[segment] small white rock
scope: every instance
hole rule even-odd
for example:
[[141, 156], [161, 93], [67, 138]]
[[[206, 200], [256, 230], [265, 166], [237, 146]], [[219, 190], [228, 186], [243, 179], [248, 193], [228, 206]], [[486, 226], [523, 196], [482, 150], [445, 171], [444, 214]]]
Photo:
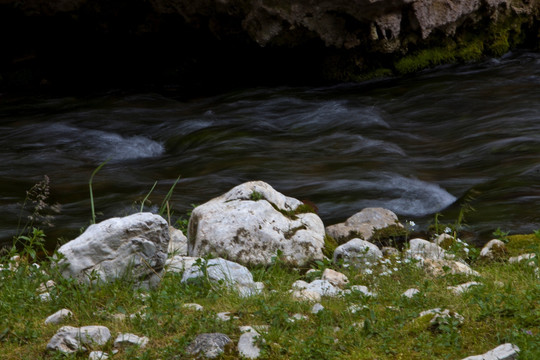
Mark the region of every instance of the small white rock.
[[446, 287], [455, 294], [458, 295], [462, 294], [467, 291], [473, 286], [478, 286], [483, 285], [482, 283], [471, 281], [473, 282], [469, 282], [455, 286], [452, 286]]
[[47, 324], [59, 324], [65, 320], [73, 316], [73, 314], [70, 310], [66, 309], [62, 309], [47, 317], [47, 318], [44, 323]]
[[370, 291], [369, 291], [367, 287], [362, 285], [354, 285], [349, 288], [354, 292], [358, 292], [362, 294], [363, 296], [372, 297], [376, 297], [377, 295], [377, 294]]
[[411, 288], [407, 290], [401, 295], [408, 298], [412, 298], [416, 295], [420, 293], [420, 290], [419, 290], [415, 288]]
[[88, 360], [104, 360], [109, 358], [109, 355], [106, 353], [102, 351], [91, 351], [89, 355]]
[[328, 268], [324, 270], [324, 271], [321, 278], [323, 280], [327, 280], [333, 285], [338, 287], [342, 287], [346, 285], [349, 281], [346, 275], [344, 275], [344, 274]]
[[319, 303], [315, 303], [317, 304], [314, 304], [311, 310], [311, 313], [316, 314], [323, 310], [324, 310], [324, 306], [323, 306]]
[[201, 311], [203, 310], [203, 306], [200, 305], [195, 303], [186, 303], [181, 307], [188, 309], [197, 311]]
[[149, 340], [148, 337], [142, 336], [144, 337], [140, 337], [136, 335], [129, 333], [122, 333], [117, 336], [117, 337], [114, 342], [114, 347], [117, 348], [129, 346], [138, 346], [142, 348], [144, 348], [147, 344]]

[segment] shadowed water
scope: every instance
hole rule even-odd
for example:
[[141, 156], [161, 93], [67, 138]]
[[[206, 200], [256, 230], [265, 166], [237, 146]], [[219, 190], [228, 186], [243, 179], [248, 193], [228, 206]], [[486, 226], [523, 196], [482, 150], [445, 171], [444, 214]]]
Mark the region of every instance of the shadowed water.
[[326, 226], [341, 221], [365, 207], [379, 206], [391, 209], [403, 220], [415, 220], [420, 228], [427, 226], [437, 212], [445, 211], [444, 221], [452, 221], [467, 195], [475, 194], [470, 204], [477, 210], [468, 216], [469, 229], [486, 237], [497, 227], [517, 233], [540, 229], [540, 54], [525, 53], [474, 65], [445, 67], [407, 78], [321, 88], [257, 88], [187, 101], [155, 94], [120, 95], [115, 93], [85, 98], [25, 99], [5, 101], [0, 104], [0, 161], [0, 238], [7, 242], [15, 234], [25, 191], [47, 174], [51, 180], [52, 199], [64, 205], [55, 222], [57, 230], [47, 232], [53, 237], [71, 238], [91, 220], [88, 183], [91, 172], [102, 162], [111, 159], [94, 178], [94, 194], [98, 220], [134, 212], [155, 181], [160, 181], [150, 197], [155, 210], [178, 176], [182, 176], [170, 202], [176, 217], [190, 209], [190, 204], [202, 203], [245, 181], [264, 180], [284, 194], [315, 203]]

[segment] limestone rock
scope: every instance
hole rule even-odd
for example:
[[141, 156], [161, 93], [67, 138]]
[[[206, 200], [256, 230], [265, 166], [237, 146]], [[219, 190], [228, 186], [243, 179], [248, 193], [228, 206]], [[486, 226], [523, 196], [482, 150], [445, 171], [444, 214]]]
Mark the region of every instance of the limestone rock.
[[204, 307], [199, 304], [195, 303], [184, 303], [182, 307], [186, 309], [198, 311], [203, 311]]
[[168, 256], [174, 255], [187, 256], [187, 238], [182, 231], [175, 228], [169, 225], [169, 229], [170, 241], [168, 247]]
[[398, 249], [394, 247], [386, 246], [384, 247], [382, 247], [381, 250], [383, 254], [383, 256], [387, 258], [392, 257], [399, 257], [400, 255], [400, 253]]
[[422, 262], [424, 269], [428, 275], [435, 277], [443, 276], [448, 273], [453, 275], [460, 274], [472, 276], [480, 276], [479, 273], [471, 269], [468, 265], [461, 262], [456, 261], [452, 260], [435, 260], [427, 259]]
[[244, 266], [237, 263], [219, 258], [207, 260], [199, 259], [200, 263], [194, 262], [192, 266], [184, 271], [181, 282], [186, 282], [196, 278], [204, 277], [208, 280], [220, 286], [224, 286], [236, 291], [242, 296], [249, 296], [259, 294], [265, 286], [262, 283], [254, 282], [253, 277], [249, 270]]
[[91, 347], [94, 345], [103, 345], [107, 343], [111, 337], [109, 329], [103, 326], [86, 326], [78, 328], [70, 326], [65, 326], [60, 328], [57, 332], [51, 339], [47, 345], [47, 350], [59, 351], [66, 353], [73, 353], [79, 351], [86, 351], [86, 347]]
[[496, 239], [492, 239], [483, 247], [479, 255], [479, 259], [486, 260], [501, 260], [507, 257], [507, 251], [505, 243], [500, 240]]
[[310, 283], [307, 283], [303, 281], [298, 281], [292, 284], [293, 289], [302, 291], [306, 290], [310, 292], [318, 293], [321, 296], [327, 296], [332, 297], [339, 296], [343, 294], [342, 290], [336, 287], [326, 280], [315, 280]]
[[47, 318], [44, 323], [47, 324], [59, 324], [67, 319], [68, 319], [73, 316], [73, 314], [70, 310], [66, 309], [62, 309], [47, 317]]
[[434, 243], [438, 245], [442, 248], [445, 249], [449, 249], [456, 241], [456, 239], [452, 236], [448, 234], [444, 233], [440, 235], [434, 240]]
[[401, 295], [408, 298], [413, 298], [415, 295], [420, 294], [420, 290], [419, 290], [415, 288], [411, 288], [407, 290]]
[[106, 353], [102, 351], [91, 351], [89, 355], [88, 360], [102, 360], [109, 359], [109, 355]]
[[227, 335], [220, 333], [205, 333], [197, 336], [194, 341], [190, 343], [186, 349], [186, 352], [191, 355], [202, 355], [207, 358], [214, 358], [218, 356], [224, 352], [226, 345], [231, 344], [231, 339]]
[[61, 246], [58, 252], [64, 255], [58, 264], [63, 276], [75, 278], [82, 282], [109, 281], [126, 275], [140, 281], [147, 279], [156, 280], [157, 276], [154, 274], [160, 272], [164, 266], [167, 255], [167, 248], [169, 241], [169, 233], [166, 221], [162, 217], [149, 213], [138, 213], [122, 218], [112, 218], [91, 226], [79, 237]]
[[519, 347], [513, 344], [509, 343], [504, 344], [499, 346], [485, 353], [486, 354], [471, 356], [461, 360], [514, 360], [518, 359], [518, 356], [520, 351]]
[[239, 337], [237, 348], [240, 355], [245, 358], [252, 359], [257, 359], [260, 355], [260, 348], [256, 344], [256, 340], [260, 335], [256, 330], [249, 326], [243, 326], [240, 330], [244, 333]]
[[311, 309], [311, 313], [316, 314], [323, 310], [324, 310], [324, 306], [319, 303], [315, 303], [312, 307]]
[[361, 296], [371, 297], [375, 297], [378, 295], [375, 293], [368, 290], [367, 286], [361, 285], [354, 285], [350, 287], [350, 290], [353, 292], [357, 292], [361, 294], [363, 295]]
[[360, 238], [369, 242], [375, 230], [382, 229], [394, 225], [402, 226], [398, 221], [397, 216], [392, 211], [381, 208], [366, 208], [349, 218], [343, 223], [328, 226], [326, 229], [327, 234], [331, 236], [340, 243], [352, 238]]
[[275, 190], [269, 185], [259, 180], [239, 185], [228, 192], [194, 209], [189, 223], [188, 240], [188, 255], [194, 256], [214, 255], [219, 256], [244, 264], [270, 264], [278, 252], [281, 254], [281, 261], [294, 266], [302, 266], [313, 260], [323, 260], [323, 252], [325, 231], [321, 219], [314, 213], [294, 213], [303, 204], [299, 200], [285, 196]]
[[190, 257], [178, 255], [174, 255], [173, 257], [167, 259], [165, 265], [165, 269], [170, 272], [183, 272], [193, 266], [198, 258], [194, 257]]
[[346, 264], [352, 265], [358, 268], [366, 268], [378, 261], [383, 256], [381, 251], [375, 244], [356, 238], [344, 244], [337, 247], [334, 252], [332, 261], [337, 262], [341, 260]]
[[291, 290], [291, 296], [295, 299], [299, 301], [301, 301], [316, 302], [321, 301], [321, 297], [320, 293], [312, 291], [305, 289], [302, 289], [298, 290]]
[[328, 268], [326, 268], [323, 273], [321, 279], [329, 281], [332, 285], [339, 287], [344, 287], [349, 281], [346, 275], [344, 274]]
[[451, 311], [447, 309], [442, 310], [439, 308], [435, 308], [429, 310], [423, 311], [419, 314], [419, 318], [430, 316], [431, 318], [429, 322], [431, 326], [437, 327], [441, 324], [446, 323], [452, 318], [456, 320], [461, 324], [463, 323], [464, 317], [457, 313]]
[[114, 342], [114, 347], [116, 348], [120, 348], [132, 346], [138, 346], [142, 348], [144, 348], [147, 344], [149, 340], [148, 337], [142, 336], [144, 337], [140, 337], [134, 334], [128, 333], [122, 333], [117, 336], [117, 337]]
[[509, 258], [508, 262], [512, 264], [515, 263], [519, 263], [525, 261], [530, 265], [534, 265], [533, 259], [537, 256], [536, 255], [535, 253], [527, 253], [529, 254], [524, 254], [517, 256]]
[[483, 283], [476, 282], [472, 281], [474, 282], [469, 282], [455, 286], [450, 286], [446, 288], [448, 289], [454, 293], [454, 294], [459, 295], [469, 290], [471, 287], [476, 286], [481, 286], [482, 284]]
[[451, 259], [455, 257], [451, 254], [447, 254], [445, 250], [436, 244], [423, 239], [416, 238], [409, 241], [409, 248], [406, 253], [409, 258], [416, 258], [420, 257], [424, 259], [438, 260], [445, 259]]

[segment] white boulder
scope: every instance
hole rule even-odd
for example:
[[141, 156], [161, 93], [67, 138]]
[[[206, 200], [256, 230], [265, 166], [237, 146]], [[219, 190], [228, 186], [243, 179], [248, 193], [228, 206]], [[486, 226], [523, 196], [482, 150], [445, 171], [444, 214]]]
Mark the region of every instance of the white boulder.
[[392, 211], [382, 208], [365, 208], [365, 209], [348, 218], [345, 222], [329, 226], [326, 229], [327, 234], [331, 236], [339, 242], [352, 238], [360, 238], [369, 241], [376, 230], [385, 228], [389, 226], [402, 226], [398, 221], [397, 216]]
[[47, 350], [58, 351], [65, 353], [73, 353], [79, 351], [87, 351], [86, 346], [91, 347], [95, 345], [103, 345], [107, 343], [111, 337], [109, 329], [103, 326], [85, 326], [80, 328], [69, 326], [62, 326], [51, 339], [47, 345]]
[[455, 257], [451, 254], [448, 254], [445, 250], [436, 244], [423, 239], [416, 238], [409, 241], [409, 248], [405, 254], [410, 258], [419, 258], [436, 260], [447, 259], [452, 259]]
[[65, 244], [57, 251], [64, 256], [57, 264], [65, 278], [75, 278], [83, 282], [110, 281], [123, 276], [127, 276], [139, 281], [147, 280], [152, 285], [159, 279], [155, 274], [161, 272], [167, 257], [167, 249], [169, 241], [169, 232], [167, 222], [160, 216], [149, 213], [138, 213], [122, 218], [111, 218], [100, 223], [89, 226], [85, 232], [77, 238]]
[[261, 352], [260, 348], [256, 345], [256, 339], [261, 335], [257, 331], [250, 326], [243, 326], [239, 329], [244, 333], [239, 337], [237, 348], [240, 355], [244, 358], [251, 359], [255, 359], [259, 357]]
[[486, 260], [500, 260], [505, 258], [507, 254], [506, 244], [502, 241], [497, 239], [493, 239], [486, 243], [480, 252], [479, 259]]
[[321, 279], [329, 281], [332, 285], [339, 287], [343, 287], [348, 284], [349, 281], [346, 275], [342, 273], [336, 271], [329, 268], [326, 268], [323, 273]]
[[237, 263], [220, 258], [207, 260], [201, 258], [194, 262], [192, 266], [184, 271], [181, 282], [186, 282], [196, 278], [204, 278], [213, 283], [238, 291], [241, 296], [249, 296], [257, 294], [261, 292], [264, 286], [262, 283], [254, 282], [251, 272], [244, 266]]
[[336, 248], [333, 255], [333, 261], [337, 262], [341, 260], [346, 264], [350, 264], [358, 268], [366, 268], [375, 263], [384, 256], [381, 251], [375, 244], [356, 238]]
[[325, 230], [321, 219], [314, 213], [294, 213], [303, 203], [296, 199], [284, 196], [262, 181], [254, 181], [239, 185], [228, 192], [194, 209], [190, 218], [188, 234], [188, 256], [202, 256], [209, 255], [220, 256], [244, 264], [270, 264], [274, 256], [279, 253], [283, 262], [296, 266], [302, 266], [313, 260], [323, 260], [323, 253]]

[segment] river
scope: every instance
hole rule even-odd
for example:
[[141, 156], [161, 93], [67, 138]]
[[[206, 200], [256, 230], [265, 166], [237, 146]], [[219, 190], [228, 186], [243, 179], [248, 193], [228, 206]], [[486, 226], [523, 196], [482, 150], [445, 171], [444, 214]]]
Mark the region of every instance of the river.
[[484, 242], [497, 227], [515, 234], [540, 229], [540, 53], [519, 53], [477, 64], [445, 66], [409, 77], [323, 87], [280, 87], [243, 89], [215, 96], [185, 100], [172, 94], [111, 92], [85, 97], [38, 97], [0, 98], [0, 239], [6, 244], [16, 234], [20, 216], [23, 224], [28, 214], [20, 211], [27, 190], [48, 175], [51, 188], [50, 201], [63, 204], [54, 221], [55, 228], [46, 230], [52, 242], [69, 240], [90, 223], [91, 215], [88, 182], [93, 170], [106, 159], [110, 160], [95, 176], [93, 186], [97, 221], [138, 211], [140, 202], [158, 180], [147, 210], [155, 211], [177, 177], [181, 176], [170, 201], [173, 218], [245, 181], [262, 179], [286, 195], [313, 202], [326, 225], [342, 221], [365, 207], [379, 206], [394, 210], [402, 221], [414, 220], [418, 230], [425, 229], [439, 211], [445, 215], [439, 220], [451, 222], [465, 202], [476, 210], [467, 215], [467, 227]]

